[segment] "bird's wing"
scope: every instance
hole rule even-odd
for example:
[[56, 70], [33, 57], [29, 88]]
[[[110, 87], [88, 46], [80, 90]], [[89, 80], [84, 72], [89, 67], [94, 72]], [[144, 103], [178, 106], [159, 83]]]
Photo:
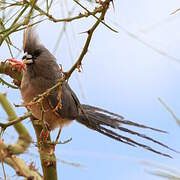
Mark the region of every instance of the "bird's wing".
[[[76, 118], [78, 115], [78, 114], [80, 103], [77, 97], [73, 91], [71, 89], [68, 84], [68, 83], [65, 82], [62, 86], [61, 93], [61, 97], [59, 97], [58, 98], [58, 93], [59, 89], [55, 89], [48, 97], [48, 101], [52, 108], [55, 109], [56, 107], [56, 114], [58, 113], [61, 118], [64, 118], [72, 120]], [[61, 106], [57, 107], [59, 102], [60, 101], [61, 101]], [[59, 98], [60, 98], [62, 99], [60, 100]]]

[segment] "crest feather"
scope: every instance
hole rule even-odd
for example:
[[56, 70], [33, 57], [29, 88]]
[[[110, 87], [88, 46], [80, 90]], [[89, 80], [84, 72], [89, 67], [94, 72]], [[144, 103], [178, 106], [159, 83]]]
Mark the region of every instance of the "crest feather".
[[37, 49], [38, 46], [40, 45], [39, 38], [36, 32], [35, 33], [35, 28], [30, 27], [26, 27], [28, 28], [24, 31], [23, 44], [23, 48], [24, 52], [27, 52], [29, 54], [33, 54], [34, 50]]

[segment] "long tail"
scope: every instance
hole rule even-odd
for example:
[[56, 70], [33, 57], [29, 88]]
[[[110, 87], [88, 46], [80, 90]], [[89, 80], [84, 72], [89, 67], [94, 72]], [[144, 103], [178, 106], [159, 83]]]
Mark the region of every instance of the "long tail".
[[138, 146], [153, 152], [157, 154], [171, 158], [173, 157], [171, 156], [154, 149], [147, 145], [138, 142], [128, 137], [122, 135], [118, 133], [114, 130], [119, 130], [122, 132], [126, 132], [135, 135], [153, 142], [170, 150], [179, 153], [179, 152], [156, 140], [150, 137], [140, 133], [136, 131], [131, 130], [121, 126], [124, 125], [128, 125], [137, 127], [142, 128], [144, 128], [163, 133], [168, 133], [165, 131], [163, 131], [159, 129], [154, 128], [140, 124], [127, 120], [126, 120], [121, 116], [119, 115], [100, 108], [82, 104], [81, 107], [82, 107], [82, 111], [79, 116], [76, 120], [80, 123], [91, 129], [96, 131], [109, 137], [119, 141], [126, 144], [136, 147]]

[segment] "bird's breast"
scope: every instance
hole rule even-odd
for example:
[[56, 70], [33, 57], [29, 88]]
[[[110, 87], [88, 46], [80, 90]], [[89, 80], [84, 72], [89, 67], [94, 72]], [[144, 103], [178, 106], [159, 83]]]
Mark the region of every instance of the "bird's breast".
[[[72, 120], [60, 117], [60, 115], [55, 112], [54, 112], [47, 99], [46, 98], [41, 102], [43, 103], [38, 103], [31, 105], [26, 106], [31, 110], [34, 117], [40, 120], [42, 119], [42, 110], [43, 112], [43, 118], [48, 125], [49, 129], [53, 129], [59, 126], [62, 127], [65, 125], [68, 125]], [[40, 88], [29, 82], [24, 79], [23, 78], [21, 85], [21, 93], [24, 104], [28, 104], [36, 97], [43, 92], [39, 90]]]

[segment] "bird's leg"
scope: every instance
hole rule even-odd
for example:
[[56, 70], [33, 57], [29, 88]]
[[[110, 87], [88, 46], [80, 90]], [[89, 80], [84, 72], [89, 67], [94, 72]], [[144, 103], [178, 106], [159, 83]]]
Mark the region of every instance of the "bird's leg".
[[47, 124], [45, 124], [45, 126], [41, 131], [39, 138], [40, 138], [40, 142], [44, 142], [42, 141], [47, 142], [47, 140], [49, 136], [50, 132], [49, 134], [49, 129]]
[[25, 71], [26, 70], [26, 66], [25, 63], [24, 65], [22, 61], [18, 61], [18, 60], [14, 58], [10, 58], [6, 60], [9, 62], [10, 62], [13, 68], [17, 69], [18, 72], [21, 72], [23, 69]]

